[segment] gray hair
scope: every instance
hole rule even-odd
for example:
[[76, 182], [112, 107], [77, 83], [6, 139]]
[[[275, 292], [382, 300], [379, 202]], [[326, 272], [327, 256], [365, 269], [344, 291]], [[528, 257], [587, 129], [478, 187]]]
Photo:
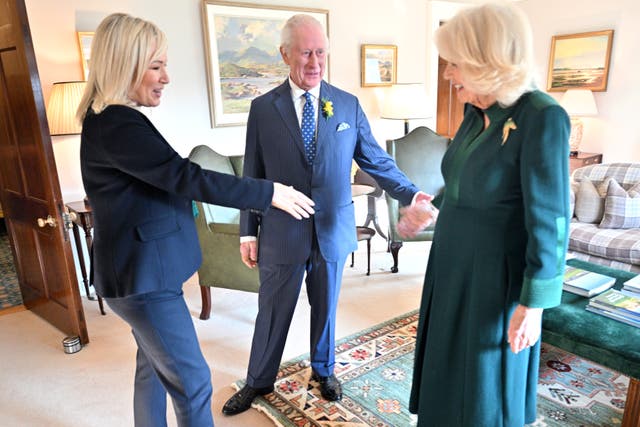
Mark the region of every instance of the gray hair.
[[436, 30], [435, 35], [435, 42], [441, 56], [446, 60], [457, 65], [465, 86], [480, 95], [493, 95], [502, 106], [512, 105], [523, 94], [535, 89], [532, 31], [527, 18], [521, 10], [509, 4], [489, 3], [483, 5], [464, 9]]
[[325, 36], [325, 42], [327, 52], [329, 47], [329, 41], [320, 22], [312, 16], [304, 14], [296, 14], [289, 18], [286, 22], [281, 31], [281, 47], [285, 52], [290, 53], [290, 49], [292, 42], [292, 34], [295, 29], [302, 26], [316, 26], [322, 29]]

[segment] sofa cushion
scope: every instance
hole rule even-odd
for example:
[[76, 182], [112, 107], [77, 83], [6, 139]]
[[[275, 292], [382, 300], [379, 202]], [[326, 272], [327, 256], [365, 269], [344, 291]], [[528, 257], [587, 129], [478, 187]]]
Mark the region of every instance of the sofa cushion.
[[575, 215], [575, 208], [576, 194], [579, 188], [579, 184], [576, 182], [571, 181], [570, 186], [570, 218], [573, 218]]
[[640, 265], [640, 229], [636, 228], [628, 229], [613, 229], [601, 228], [596, 224], [589, 224], [573, 221], [570, 225], [569, 246], [569, 250], [579, 252], [630, 264]]
[[633, 187], [628, 192], [618, 184], [616, 180], [612, 179], [609, 182], [605, 199], [604, 213], [600, 226], [602, 228], [619, 228], [623, 229], [640, 227], [640, 184], [637, 184]]
[[589, 178], [584, 178], [579, 184], [575, 202], [575, 215], [581, 223], [598, 223], [601, 221], [604, 211], [604, 198], [606, 194], [606, 190], [610, 179], [604, 181], [596, 188]]

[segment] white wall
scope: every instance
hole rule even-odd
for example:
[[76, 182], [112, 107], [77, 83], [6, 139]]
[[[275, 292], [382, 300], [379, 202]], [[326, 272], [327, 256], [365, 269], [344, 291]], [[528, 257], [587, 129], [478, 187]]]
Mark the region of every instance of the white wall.
[[[45, 99], [47, 101], [52, 84], [57, 81], [80, 80], [82, 75], [75, 31], [93, 31], [104, 16], [114, 12], [124, 12], [153, 21], [166, 33], [169, 41], [168, 59], [171, 83], [164, 92], [162, 105], [147, 112], [153, 122], [177, 151], [185, 157], [196, 144], [207, 144], [224, 154], [241, 153], [244, 149], [245, 127], [211, 128], [208, 100], [201, 14], [201, 0], [81, 0], [26, 0], [26, 4], [37, 61]], [[378, 99], [383, 96], [379, 88], [360, 88], [360, 44], [393, 44], [398, 46], [398, 82], [426, 82], [426, 37], [425, 21], [427, 5], [425, 0], [251, 0], [253, 4], [283, 5], [324, 9], [329, 10], [330, 52], [330, 79], [332, 83], [358, 96], [370, 120], [374, 133], [382, 145], [386, 139], [401, 136], [403, 132], [403, 123], [379, 119]], [[64, 201], [80, 200], [84, 195], [79, 170], [79, 136], [53, 137], [55, 155]]]
[[[636, 109], [640, 98], [640, 87], [637, 82], [640, 59], [635, 50], [640, 44], [640, 3], [636, 0], [582, 0], [568, 1], [546, 0], [525, 0], [517, 3], [528, 15], [533, 26], [537, 61], [540, 65], [541, 87], [546, 88], [547, 69], [553, 35], [569, 34], [608, 29], [614, 29], [614, 34], [607, 91], [594, 93], [599, 113], [597, 117], [584, 119], [584, 133], [580, 150], [590, 152], [599, 152], [604, 154], [604, 162], [626, 161], [640, 161], [640, 134]], [[550, 92], [558, 100], [563, 92]]]
[[[108, 13], [123, 11], [156, 22], [166, 33], [170, 42], [169, 63], [171, 83], [165, 91], [161, 107], [147, 111], [152, 120], [179, 153], [186, 156], [193, 146], [204, 143], [225, 154], [243, 152], [245, 127], [211, 128], [210, 122], [201, 18], [201, 0], [64, 0], [53, 2], [49, 0], [25, 0], [44, 94], [47, 101], [53, 82], [81, 79], [81, 69], [75, 31], [92, 31]], [[255, 4], [282, 5], [328, 9], [331, 42], [330, 77], [332, 83], [358, 96], [370, 120], [374, 133], [380, 142], [403, 134], [402, 122], [379, 119], [379, 101], [385, 97], [381, 88], [360, 88], [360, 44], [394, 44], [398, 46], [398, 82], [426, 82], [434, 111], [437, 80], [437, 54], [430, 38], [440, 20], [448, 19], [465, 4], [459, 1], [405, 0], [251, 0]], [[604, 161], [640, 161], [640, 134], [634, 109], [640, 94], [635, 77], [640, 66], [640, 59], [633, 49], [640, 44], [640, 3], [635, 0], [524, 0], [517, 3], [528, 15], [532, 23], [541, 87], [545, 88], [552, 35], [607, 29], [615, 30], [607, 92], [595, 92], [599, 113], [596, 118], [586, 118], [582, 151], [604, 152]], [[54, 150], [64, 198], [68, 201], [83, 198], [78, 161], [79, 136], [54, 137]], [[411, 122], [412, 127], [423, 124], [433, 126], [433, 119]], [[552, 92], [553, 97], [560, 98], [561, 92]]]

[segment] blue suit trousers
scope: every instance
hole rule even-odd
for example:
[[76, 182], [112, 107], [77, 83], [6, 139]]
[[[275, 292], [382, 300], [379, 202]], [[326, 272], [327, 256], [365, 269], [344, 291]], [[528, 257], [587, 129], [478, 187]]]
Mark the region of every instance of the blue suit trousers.
[[211, 407], [212, 386], [210, 370], [202, 354], [190, 314], [183, 297], [182, 289], [177, 291], [159, 291], [122, 298], [109, 298], [105, 299], [112, 310], [129, 324], [138, 346], [134, 393], [134, 418], [136, 427], [166, 427], [166, 393], [171, 396], [179, 427], [208, 427], [213, 426]]
[[247, 378], [247, 384], [256, 388], [268, 387], [274, 384], [302, 283], [306, 273], [306, 287], [311, 310], [310, 329], [310, 354], [312, 370], [323, 376], [332, 375], [335, 362], [335, 317], [343, 270], [346, 259], [336, 262], [327, 262], [323, 257], [315, 238], [310, 258], [304, 264], [259, 264], [260, 274], [259, 309], [255, 324]]

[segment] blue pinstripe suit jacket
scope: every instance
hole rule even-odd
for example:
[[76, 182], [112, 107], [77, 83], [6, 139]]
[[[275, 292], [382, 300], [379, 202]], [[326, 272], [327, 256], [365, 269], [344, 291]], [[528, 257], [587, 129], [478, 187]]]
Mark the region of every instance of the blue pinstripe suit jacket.
[[342, 260], [357, 247], [354, 211], [351, 192], [351, 169], [353, 160], [366, 172], [373, 176], [383, 189], [404, 204], [409, 204], [418, 190], [397, 167], [394, 162], [373, 137], [368, 121], [356, 97], [325, 82], [321, 83], [320, 98], [333, 102], [333, 117], [320, 116], [318, 120], [317, 151], [313, 166], [309, 165], [305, 159], [302, 137], [291, 95], [288, 78], [282, 85], [252, 101], [248, 122], [243, 175], [258, 178], [264, 178], [292, 186], [314, 200], [316, 213], [309, 219], [298, 221], [280, 210], [270, 209], [263, 215], [245, 211], [241, 215], [241, 236], [259, 236], [259, 262], [271, 264], [295, 264], [304, 262], [310, 255], [314, 227], [323, 257], [328, 261]]

